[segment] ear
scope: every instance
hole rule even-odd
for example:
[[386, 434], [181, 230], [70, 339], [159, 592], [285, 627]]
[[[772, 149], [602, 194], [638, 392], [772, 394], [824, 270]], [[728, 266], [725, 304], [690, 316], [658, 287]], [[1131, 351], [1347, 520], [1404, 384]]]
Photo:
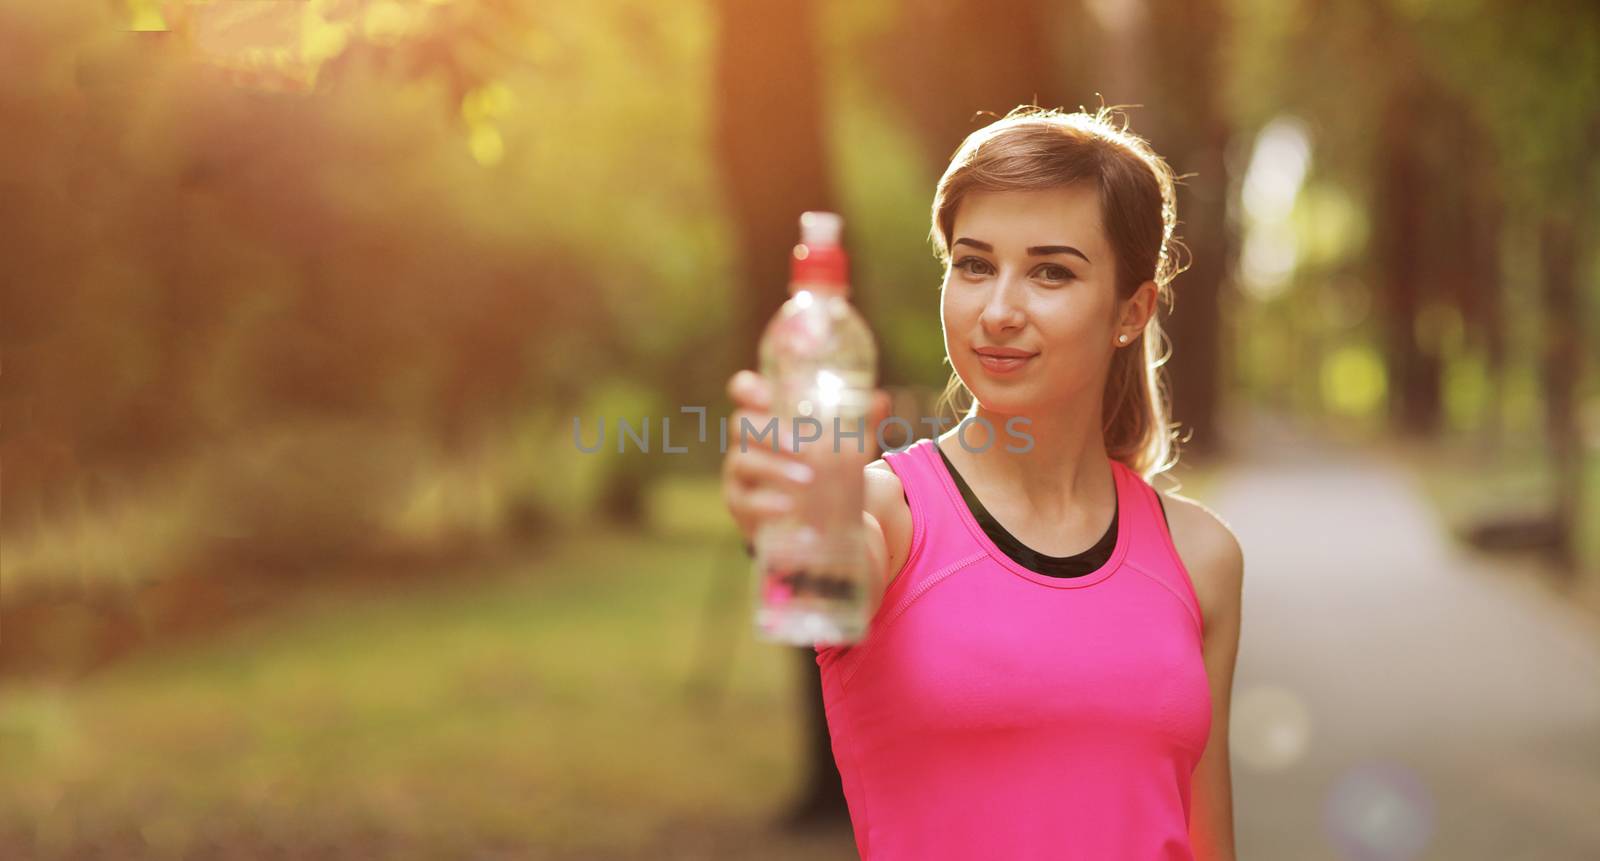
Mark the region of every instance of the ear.
[[1145, 326], [1156, 311], [1159, 289], [1155, 280], [1148, 280], [1139, 285], [1131, 296], [1121, 302], [1117, 330], [1134, 336], [1143, 331]]

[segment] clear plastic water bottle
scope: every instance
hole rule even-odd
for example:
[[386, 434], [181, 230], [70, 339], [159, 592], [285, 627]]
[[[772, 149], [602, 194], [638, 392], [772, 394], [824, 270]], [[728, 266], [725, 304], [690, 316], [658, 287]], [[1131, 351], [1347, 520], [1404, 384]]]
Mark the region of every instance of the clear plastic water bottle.
[[865, 484], [863, 470], [874, 448], [876, 429], [867, 424], [876, 381], [877, 348], [869, 327], [849, 301], [847, 260], [840, 244], [843, 219], [835, 213], [812, 211], [801, 215], [801, 243], [795, 246], [791, 262], [790, 297], [767, 326], [760, 343], [760, 370], [772, 387], [772, 414], [791, 441], [790, 448], [814, 470], [814, 479], [790, 516], [766, 522], [755, 534], [756, 632], [762, 640], [802, 645], [858, 642], [865, 634], [877, 596], [866, 550], [863, 517]]

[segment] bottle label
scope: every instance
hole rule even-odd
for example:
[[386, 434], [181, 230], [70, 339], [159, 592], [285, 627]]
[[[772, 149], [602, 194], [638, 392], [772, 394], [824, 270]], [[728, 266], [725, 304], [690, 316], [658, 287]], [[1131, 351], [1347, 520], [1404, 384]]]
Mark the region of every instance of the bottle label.
[[792, 570], [774, 568], [767, 570], [765, 578], [764, 603], [770, 608], [780, 608], [798, 599], [819, 599], [829, 601], [851, 601], [859, 594], [859, 585], [854, 579], [847, 576], [812, 573], [804, 569]]

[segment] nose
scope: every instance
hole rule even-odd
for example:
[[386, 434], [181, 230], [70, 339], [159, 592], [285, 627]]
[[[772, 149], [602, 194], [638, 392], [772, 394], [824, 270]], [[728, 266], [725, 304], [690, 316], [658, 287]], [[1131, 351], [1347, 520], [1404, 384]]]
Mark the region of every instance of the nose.
[[995, 337], [1022, 327], [1026, 318], [1023, 306], [1026, 285], [1012, 277], [997, 277], [990, 282], [992, 286], [980, 317], [980, 321], [987, 335]]

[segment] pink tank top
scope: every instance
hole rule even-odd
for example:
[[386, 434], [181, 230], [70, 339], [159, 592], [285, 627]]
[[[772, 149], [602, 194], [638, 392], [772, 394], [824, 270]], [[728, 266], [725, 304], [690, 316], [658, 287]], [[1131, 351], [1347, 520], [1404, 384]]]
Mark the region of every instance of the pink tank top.
[[1050, 577], [1019, 565], [992, 542], [968, 509], [931, 438], [884, 457], [902, 482], [910, 508], [913, 535], [906, 563], [887, 591], [865, 639], [853, 645], [816, 647], [828, 724], [862, 861], [935, 861], [939, 859], [1193, 859], [1188, 832], [1192, 775], [1208, 740], [1212, 707], [1202, 649], [1202, 620], [1195, 592], [1168, 534], [1154, 489], [1134, 470], [1111, 460], [1119, 506], [1115, 549], [1103, 567], [1079, 578]]

